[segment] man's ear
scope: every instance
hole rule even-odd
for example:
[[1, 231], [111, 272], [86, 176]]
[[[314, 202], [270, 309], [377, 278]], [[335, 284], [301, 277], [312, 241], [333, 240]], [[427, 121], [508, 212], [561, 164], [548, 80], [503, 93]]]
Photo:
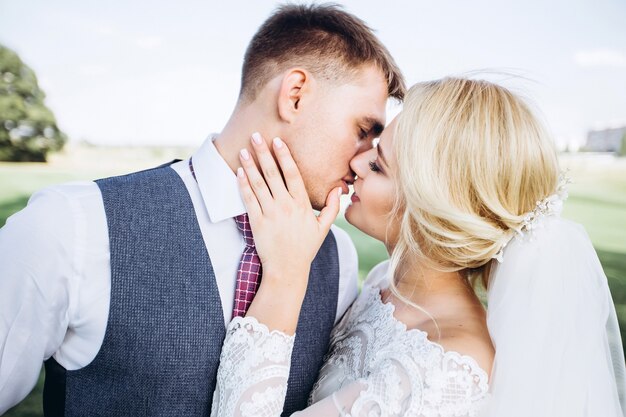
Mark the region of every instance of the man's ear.
[[311, 76], [309, 72], [303, 69], [297, 68], [288, 70], [282, 79], [279, 92], [278, 101], [278, 112], [281, 119], [286, 122], [292, 122], [299, 113], [301, 105], [301, 100], [303, 96], [307, 91], [311, 82]]

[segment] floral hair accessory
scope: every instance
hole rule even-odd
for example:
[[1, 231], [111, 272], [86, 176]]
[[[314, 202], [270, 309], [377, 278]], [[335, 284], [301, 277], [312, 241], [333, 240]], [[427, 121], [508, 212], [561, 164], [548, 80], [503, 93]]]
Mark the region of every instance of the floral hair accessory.
[[[523, 220], [518, 228], [513, 230], [522, 238], [526, 233], [530, 233], [534, 230], [537, 229], [541, 220], [548, 216], [555, 215], [560, 215], [564, 202], [568, 196], [567, 187], [571, 182], [566, 172], [559, 175], [559, 182], [555, 193], [536, 203], [535, 209], [525, 214]], [[503, 253], [506, 246], [515, 236], [514, 234], [492, 258], [501, 263], [503, 262]]]

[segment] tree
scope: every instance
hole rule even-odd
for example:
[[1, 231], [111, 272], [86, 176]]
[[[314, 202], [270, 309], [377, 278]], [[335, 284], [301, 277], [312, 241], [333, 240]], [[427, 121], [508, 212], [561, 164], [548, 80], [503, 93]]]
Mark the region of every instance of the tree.
[[54, 116], [44, 103], [45, 94], [39, 87], [34, 71], [24, 64], [17, 54], [0, 44], [0, 161], [30, 161], [45, 162], [48, 152], [61, 149], [68, 138], [58, 127]]

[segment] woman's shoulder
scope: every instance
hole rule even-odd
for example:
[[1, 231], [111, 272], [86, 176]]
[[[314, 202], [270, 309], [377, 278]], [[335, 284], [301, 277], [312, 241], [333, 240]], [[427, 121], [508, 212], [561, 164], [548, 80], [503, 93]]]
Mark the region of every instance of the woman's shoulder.
[[[391, 344], [378, 355], [385, 359], [403, 357], [403, 361], [395, 364], [408, 375], [417, 374], [423, 383], [416, 384], [413, 393], [423, 396], [423, 390], [428, 390], [429, 405], [434, 413], [443, 407], [451, 407], [463, 415], [468, 415], [467, 410], [478, 410], [489, 391], [490, 376], [493, 357], [493, 347], [473, 331], [462, 331], [450, 332], [443, 327], [441, 332], [446, 335], [433, 342], [427, 332], [417, 328], [407, 330], [399, 354], [397, 345]], [[384, 352], [392, 352], [386, 356]]]
[[484, 307], [478, 301], [470, 304], [461, 304], [447, 314], [440, 314], [436, 316], [436, 324], [431, 320], [426, 320], [415, 327], [425, 333], [430, 343], [440, 351], [445, 358], [444, 365], [451, 361], [464, 367], [472, 374], [480, 374], [484, 372], [486, 379], [491, 373], [495, 351], [487, 325]]
[[461, 362], [466, 362], [471, 367], [477, 365], [488, 377], [491, 373], [495, 352], [488, 330], [478, 323], [474, 324], [470, 323], [463, 326], [456, 325], [452, 326], [444, 326], [442, 329], [442, 336], [437, 342], [441, 347], [444, 353], [457, 354]]

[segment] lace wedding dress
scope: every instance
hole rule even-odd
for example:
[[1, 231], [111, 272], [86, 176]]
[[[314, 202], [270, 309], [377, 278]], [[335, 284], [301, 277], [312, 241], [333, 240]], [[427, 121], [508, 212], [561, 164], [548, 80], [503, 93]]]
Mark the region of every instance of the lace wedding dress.
[[[475, 416], [488, 395], [488, 376], [471, 357], [444, 350], [441, 346], [427, 339], [426, 333], [417, 329], [407, 330], [406, 326], [394, 317], [394, 305], [381, 301], [380, 290], [387, 285], [387, 261], [373, 269], [364, 285], [362, 292], [332, 333], [331, 347], [311, 395], [308, 408], [293, 415], [300, 417], [313, 416], [348, 416], [352, 417], [389, 416]], [[271, 417], [279, 416], [282, 411], [287, 388], [292, 348], [296, 337], [272, 331], [252, 317], [234, 318], [228, 328], [222, 352], [212, 410], [212, 417], [241, 416]]]

